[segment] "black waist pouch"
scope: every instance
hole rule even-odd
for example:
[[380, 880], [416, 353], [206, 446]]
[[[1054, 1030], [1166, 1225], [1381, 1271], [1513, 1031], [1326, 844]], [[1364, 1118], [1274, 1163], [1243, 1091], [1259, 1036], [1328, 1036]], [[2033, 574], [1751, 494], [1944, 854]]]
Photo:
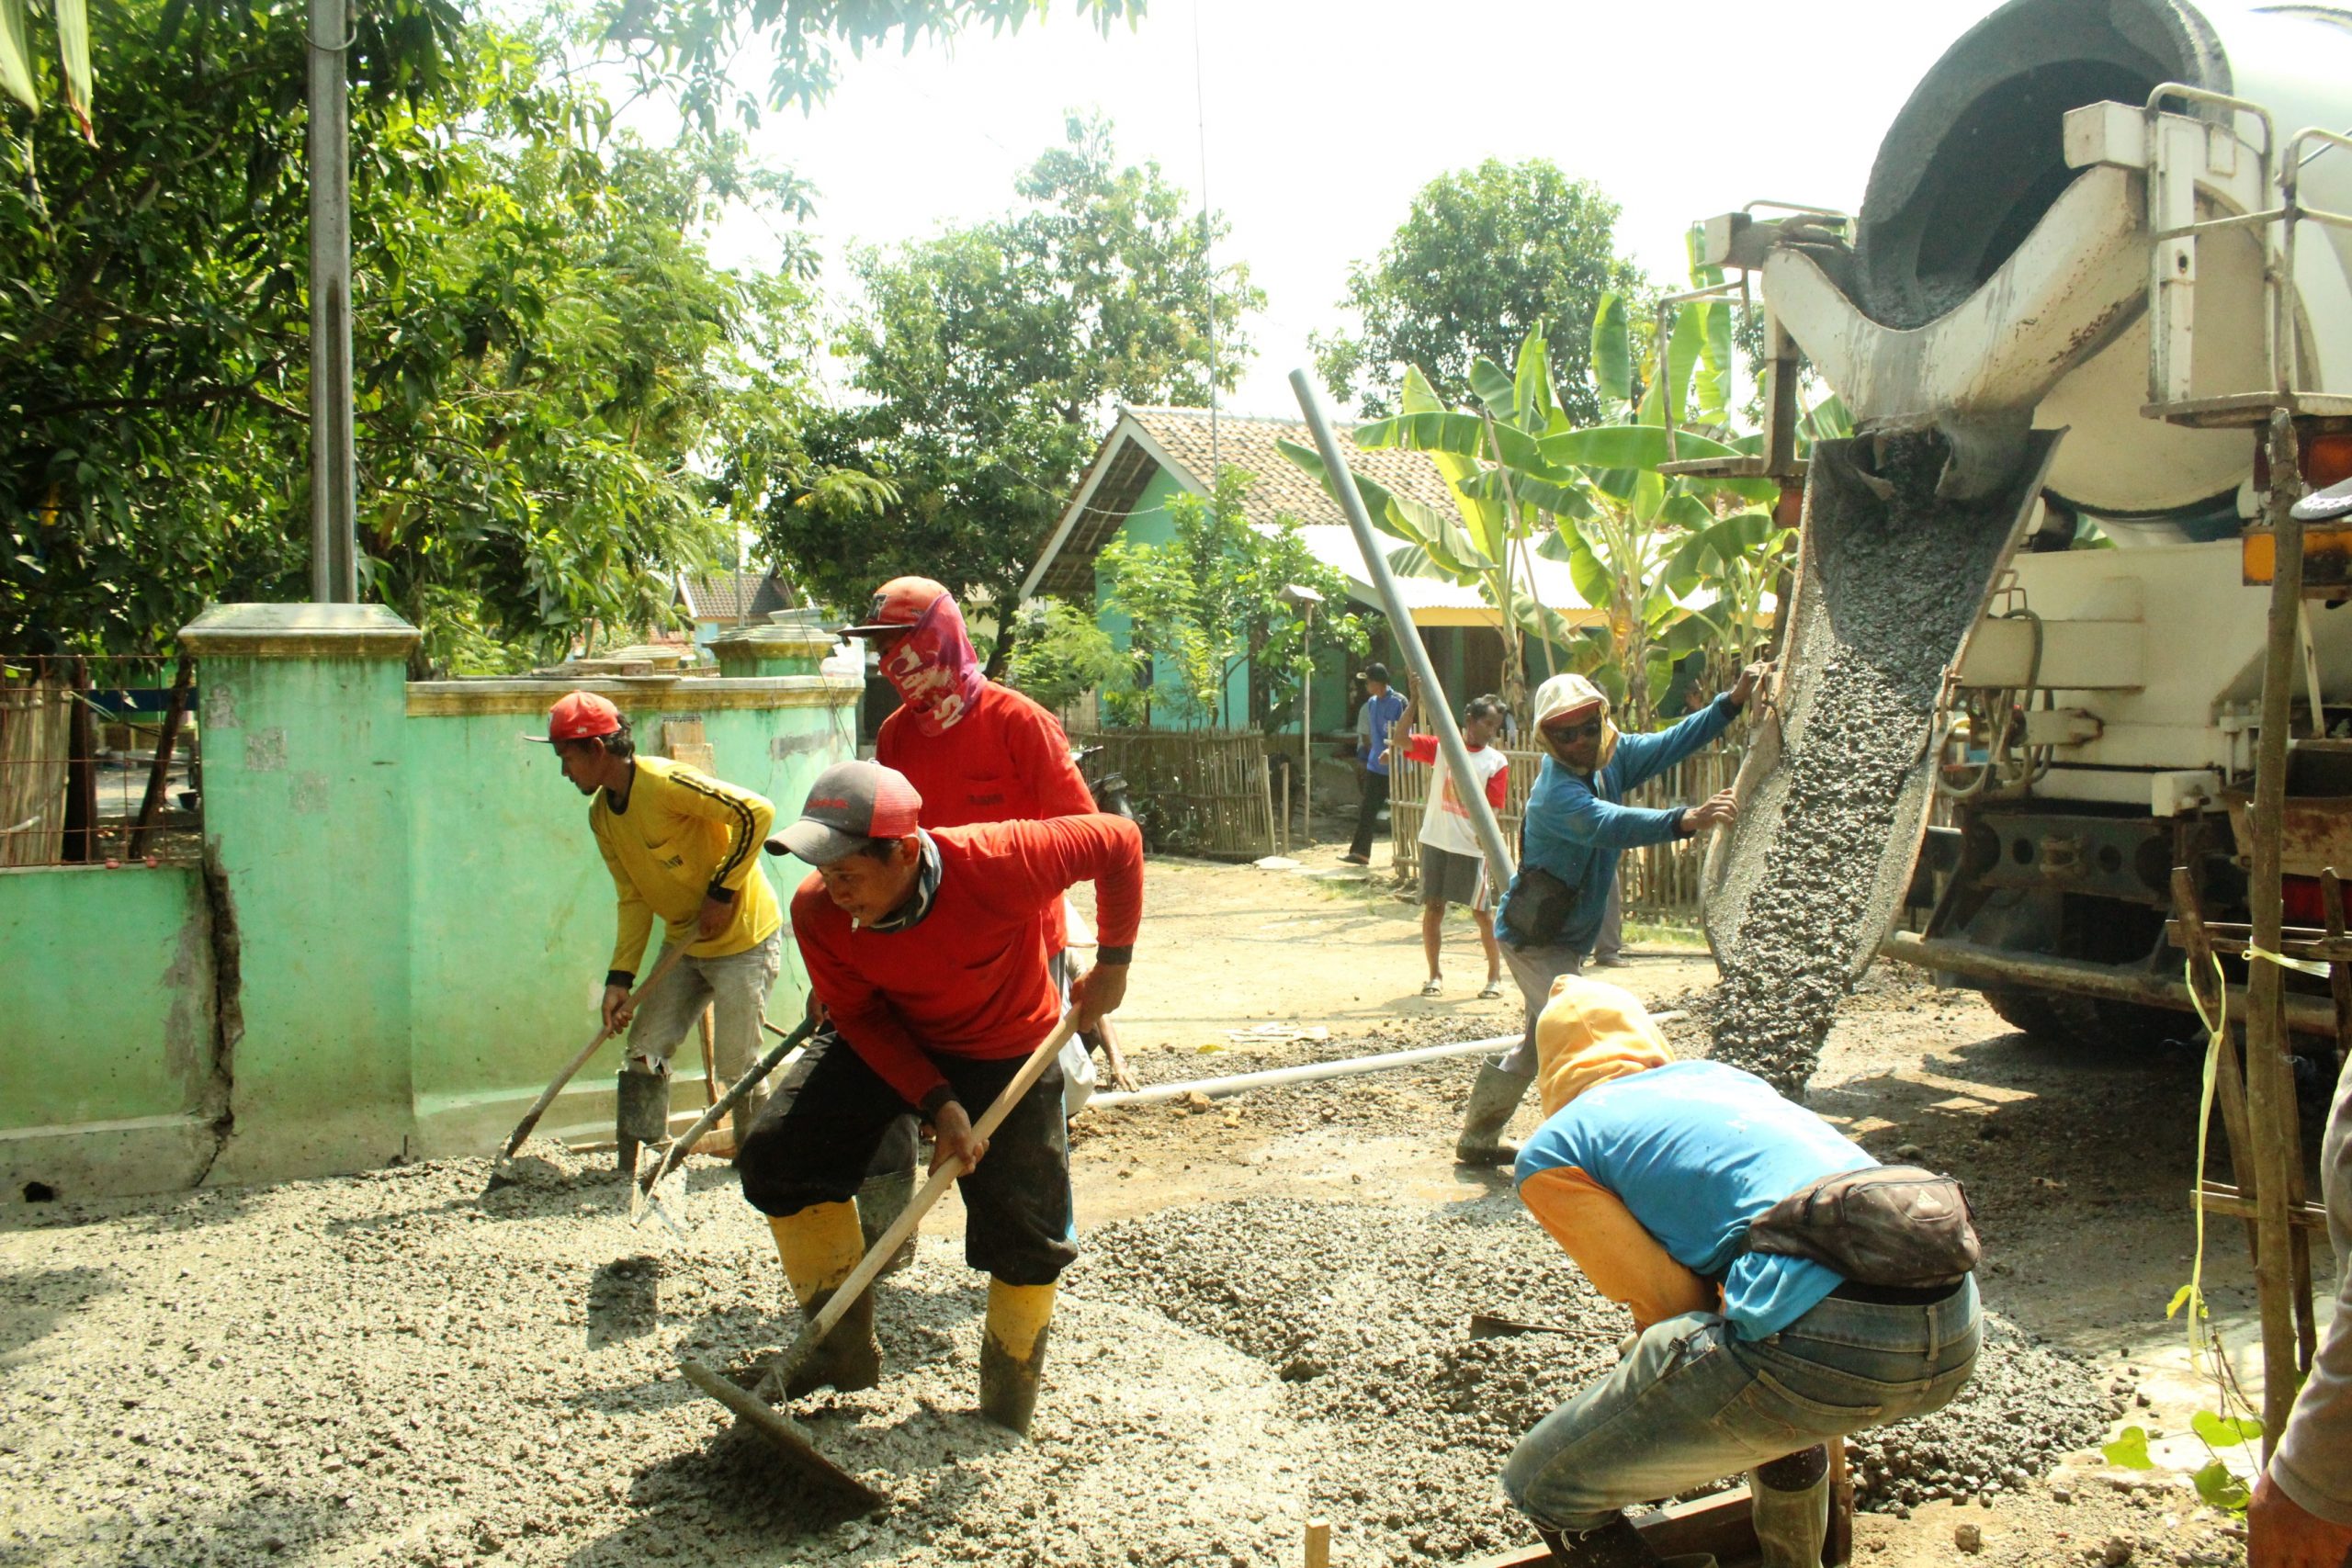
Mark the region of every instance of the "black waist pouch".
[[1747, 1250], [1811, 1258], [1860, 1284], [1914, 1289], [1955, 1285], [1977, 1266], [1982, 1255], [1964, 1187], [1955, 1179], [1912, 1167], [1876, 1167], [1824, 1177], [1785, 1199], [1749, 1223]]
[[1555, 944], [1577, 897], [1577, 889], [1543, 867], [1524, 863], [1518, 869], [1508, 891], [1503, 925], [1515, 945], [1542, 947]]

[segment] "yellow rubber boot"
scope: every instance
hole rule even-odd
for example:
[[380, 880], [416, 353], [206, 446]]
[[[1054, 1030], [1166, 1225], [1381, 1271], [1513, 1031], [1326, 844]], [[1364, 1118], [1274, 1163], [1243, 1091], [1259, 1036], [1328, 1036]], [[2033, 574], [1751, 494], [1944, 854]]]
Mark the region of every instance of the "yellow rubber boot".
[[[805, 1314], [811, 1317], [823, 1309], [839, 1285], [853, 1272], [863, 1255], [863, 1238], [854, 1201], [817, 1204], [791, 1215], [768, 1219], [786, 1277]], [[872, 1387], [879, 1379], [880, 1355], [874, 1329], [874, 1296], [869, 1286], [806, 1359], [782, 1391], [784, 1397], [796, 1397], [827, 1384], [844, 1391]]]
[[980, 1361], [980, 1415], [993, 1423], [1026, 1437], [1039, 1393], [1047, 1331], [1057, 1285], [1015, 1286], [991, 1277]]

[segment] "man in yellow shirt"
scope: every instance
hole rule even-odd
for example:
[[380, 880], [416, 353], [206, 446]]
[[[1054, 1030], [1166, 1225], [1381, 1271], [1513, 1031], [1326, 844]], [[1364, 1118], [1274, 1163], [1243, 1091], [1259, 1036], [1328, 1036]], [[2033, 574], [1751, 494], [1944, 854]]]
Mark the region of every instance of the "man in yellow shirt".
[[[566, 777], [593, 800], [589, 823], [617, 891], [617, 934], [602, 1002], [605, 1023], [629, 1030], [618, 1083], [616, 1134], [622, 1169], [632, 1169], [639, 1146], [667, 1137], [671, 1056], [707, 1008], [714, 1010], [714, 1055], [720, 1076], [731, 1083], [756, 1060], [767, 997], [780, 968], [782, 919], [778, 902], [757, 861], [775, 815], [769, 800], [667, 759], [636, 754], [628, 723], [611, 702], [593, 693], [573, 692], [554, 705], [545, 740], [554, 747]], [[663, 947], [688, 942], [684, 958], [631, 1008], [630, 992], [657, 915], [664, 921]], [[732, 1111], [737, 1145], [746, 1138], [761, 1107], [748, 1095]]]

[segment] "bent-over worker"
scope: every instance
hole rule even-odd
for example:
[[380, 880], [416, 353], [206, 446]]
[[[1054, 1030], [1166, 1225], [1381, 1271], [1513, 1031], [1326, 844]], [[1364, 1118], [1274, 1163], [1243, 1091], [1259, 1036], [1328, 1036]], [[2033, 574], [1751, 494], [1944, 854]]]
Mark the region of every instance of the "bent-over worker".
[[1558, 1562], [1613, 1565], [1655, 1562], [1621, 1511], [1744, 1469], [1753, 1488], [1753, 1517], [1765, 1568], [1818, 1568], [1828, 1519], [1827, 1438], [1939, 1409], [1971, 1375], [1980, 1339], [1973, 1272], [1919, 1290], [1858, 1284], [1815, 1258], [1746, 1248], [1748, 1222], [1821, 1179], [1876, 1166], [1871, 1155], [1750, 1074], [1717, 1062], [1673, 1060], [1641, 1002], [1621, 987], [1571, 975], [1561, 977], [1538, 1022], [1540, 1098], [1547, 1118], [1517, 1157], [1520, 1198], [1603, 1295], [1630, 1308], [1638, 1336], [1614, 1371], [1542, 1420], [1516, 1447], [1502, 1473], [1506, 1493], [1544, 1535]]
[[[713, 1055], [718, 1073], [731, 1084], [760, 1055], [762, 1019], [780, 965], [782, 915], [757, 855], [775, 813], [766, 798], [666, 758], [637, 755], [628, 721], [607, 698], [582, 690], [556, 703], [544, 740], [555, 748], [566, 778], [593, 798], [588, 822], [617, 892], [617, 932], [601, 1000], [605, 1024], [629, 1032], [617, 1089], [616, 1135], [622, 1169], [632, 1169], [638, 1147], [667, 1138], [671, 1057], [707, 1007], [713, 1013]], [[682, 961], [632, 1004], [630, 994], [656, 916], [664, 922], [662, 953], [680, 942], [689, 944]], [[731, 1113], [738, 1145], [755, 1122], [759, 1104], [749, 1095]]]
[[1535, 1025], [1559, 975], [1579, 973], [1601, 932], [1623, 850], [1687, 838], [1737, 816], [1733, 793], [1727, 790], [1697, 806], [1654, 808], [1624, 804], [1630, 792], [1715, 739], [1740, 712], [1768, 665], [1747, 666], [1732, 688], [1694, 714], [1654, 735], [1623, 735], [1610, 718], [1608, 698], [1581, 674], [1555, 675], [1539, 687], [1532, 704], [1536, 734], [1545, 756], [1524, 813], [1521, 865], [1498, 910], [1498, 937], [1524, 1001], [1526, 1026], [1521, 1043], [1500, 1059], [1483, 1065], [1474, 1083], [1454, 1155], [1463, 1165], [1508, 1165], [1518, 1150], [1501, 1137], [1535, 1072]]
[[[1077, 882], [1095, 882], [1102, 945], [1098, 964], [1075, 985], [1069, 1005], [1086, 1028], [1122, 1001], [1142, 905], [1143, 841], [1134, 822], [1098, 814], [928, 830], [917, 826], [922, 801], [901, 773], [875, 762], [831, 766], [815, 782], [801, 817], [769, 843], [816, 866], [791, 899], [792, 923], [814, 990], [847, 1050], [827, 1050], [789, 1103], [778, 1100], [735, 1159], [747, 1201], [768, 1215], [785, 1272], [805, 1313], [819, 1312], [865, 1251], [854, 1200], [877, 1145], [910, 1110], [933, 1129], [933, 1168], [953, 1165], [967, 1210], [966, 1259], [991, 1276], [980, 1372], [981, 1414], [1023, 1434], [1033, 1415], [1057, 1279], [1075, 1256], [1060, 1070], [1049, 1066], [988, 1141], [974, 1137], [973, 1124], [1060, 1019], [1063, 1002], [1048, 974], [1040, 919]], [[820, 1344], [786, 1393], [871, 1386], [880, 1371], [870, 1288]]]

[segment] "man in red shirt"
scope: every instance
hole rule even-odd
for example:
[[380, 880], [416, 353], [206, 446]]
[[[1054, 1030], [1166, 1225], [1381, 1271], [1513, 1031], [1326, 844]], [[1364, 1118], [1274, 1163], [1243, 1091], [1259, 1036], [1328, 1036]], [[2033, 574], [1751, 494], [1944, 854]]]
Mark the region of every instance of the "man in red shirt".
[[[982, 1415], [1019, 1433], [1029, 1428], [1057, 1279], [1075, 1256], [1060, 1070], [1048, 1068], [988, 1141], [974, 1137], [972, 1124], [1062, 1015], [1062, 999], [1047, 971], [1041, 919], [1077, 882], [1095, 882], [1102, 947], [1097, 965], [1073, 987], [1069, 1004], [1088, 1028], [1122, 1001], [1143, 898], [1141, 833], [1127, 819], [1097, 814], [928, 830], [917, 827], [922, 800], [901, 773], [873, 761], [830, 767], [815, 783], [799, 819], [768, 841], [818, 867], [791, 897], [791, 920], [814, 991], [845, 1049], [827, 1049], [790, 1100], [774, 1103], [735, 1159], [747, 1201], [768, 1214], [786, 1273], [805, 1312], [818, 1311], [863, 1255], [854, 1199], [877, 1145], [910, 1110], [933, 1128], [933, 1168], [953, 1164], [967, 1207], [967, 1261], [991, 1275], [980, 1372]], [[787, 1393], [871, 1386], [880, 1371], [869, 1290], [819, 1347]]]

